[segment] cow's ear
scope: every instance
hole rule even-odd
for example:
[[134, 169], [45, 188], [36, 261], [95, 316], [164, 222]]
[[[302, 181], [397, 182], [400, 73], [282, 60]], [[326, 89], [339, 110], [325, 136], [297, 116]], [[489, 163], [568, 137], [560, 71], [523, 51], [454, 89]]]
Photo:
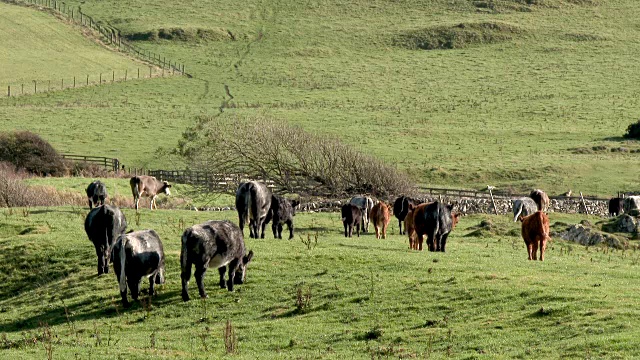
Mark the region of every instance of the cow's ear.
[[243, 264], [248, 264], [252, 259], [254, 254], [252, 250], [247, 254], [247, 255], [243, 257]]
[[291, 203], [292, 207], [294, 207], [294, 208], [300, 204], [301, 203], [297, 200], [292, 200]]
[[519, 215], [517, 220], [521, 222], [523, 222], [524, 216], [523, 215]]
[[413, 211], [411, 210], [415, 209], [416, 206], [414, 204], [410, 203], [409, 203], [409, 211]]

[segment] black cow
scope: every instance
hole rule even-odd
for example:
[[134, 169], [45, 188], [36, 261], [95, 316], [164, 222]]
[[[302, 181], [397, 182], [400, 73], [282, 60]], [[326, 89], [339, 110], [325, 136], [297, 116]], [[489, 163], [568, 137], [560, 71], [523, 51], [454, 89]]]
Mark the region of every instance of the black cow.
[[608, 205], [609, 215], [612, 216], [617, 216], [623, 213], [624, 209], [624, 199], [619, 197], [615, 197], [617, 198], [611, 198], [609, 201]]
[[128, 307], [129, 303], [127, 299], [127, 285], [134, 300], [138, 300], [140, 280], [144, 277], [149, 278], [149, 296], [154, 295], [154, 284], [164, 284], [164, 253], [162, 243], [157, 233], [153, 230], [140, 230], [121, 235], [113, 246], [112, 259], [115, 274], [118, 280], [123, 306]]
[[86, 190], [86, 192], [88, 199], [90, 210], [99, 203], [103, 206], [107, 197], [107, 190], [105, 184], [98, 180], [96, 180], [89, 184]]
[[393, 208], [393, 212], [395, 216], [399, 222], [399, 229], [400, 235], [406, 234], [406, 228], [403, 232], [402, 227], [402, 223], [405, 219], [409, 210], [409, 204], [416, 206], [420, 204], [420, 201], [406, 196], [400, 196], [395, 200]]
[[125, 216], [118, 207], [107, 205], [102, 205], [92, 209], [87, 216], [84, 224], [86, 233], [89, 239], [94, 245], [98, 259], [98, 275], [109, 272], [108, 264], [111, 251], [111, 247], [118, 237], [125, 232], [127, 224]]
[[271, 201], [271, 206], [264, 224], [271, 222], [272, 220], [272, 230], [275, 238], [282, 239], [283, 224], [287, 224], [290, 234], [289, 239], [294, 238], [294, 231], [293, 218], [295, 215], [295, 207], [300, 203], [296, 200], [289, 200], [283, 197], [273, 195]]
[[427, 236], [427, 243], [429, 251], [436, 251], [445, 252], [447, 238], [450, 232], [455, 226], [458, 220], [458, 214], [452, 214], [453, 205], [445, 205], [438, 201], [436, 201], [427, 205], [423, 208], [419, 208], [414, 211], [414, 226], [415, 232], [418, 238], [418, 249], [422, 251], [422, 245], [425, 233]]
[[[180, 259], [181, 264], [182, 296], [183, 301], [189, 301], [188, 288], [188, 283], [190, 279], [192, 265], [195, 264], [195, 270], [194, 274], [201, 298], [207, 297], [204, 287], [203, 279], [207, 268], [213, 267], [218, 269], [220, 276], [219, 286], [233, 292], [233, 284], [243, 284], [246, 280], [246, 268], [253, 256], [253, 250], [245, 256], [245, 246], [242, 232], [239, 227], [229, 221], [215, 221], [211, 220], [201, 224], [195, 225], [185, 230], [182, 236], [182, 245]], [[228, 279], [225, 286], [224, 275], [228, 264]]]
[[345, 237], [352, 237], [353, 229], [355, 225], [356, 231], [358, 237], [359, 237], [362, 220], [362, 213], [361, 209], [357, 206], [352, 204], [344, 204], [341, 209], [342, 220], [344, 227], [344, 233]]
[[265, 184], [251, 180], [250, 182], [242, 183], [237, 190], [236, 195], [236, 208], [238, 213], [240, 230], [243, 232], [245, 223], [249, 222], [250, 238], [258, 238], [260, 232], [261, 239], [265, 237], [264, 231], [266, 224], [266, 219], [271, 206], [272, 194]]

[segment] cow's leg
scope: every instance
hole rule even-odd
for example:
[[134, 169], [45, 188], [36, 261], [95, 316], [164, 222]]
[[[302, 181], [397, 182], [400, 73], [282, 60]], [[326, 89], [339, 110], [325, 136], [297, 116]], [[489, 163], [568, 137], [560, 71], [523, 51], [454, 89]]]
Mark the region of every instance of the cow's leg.
[[350, 238], [352, 237], [353, 229], [353, 224], [351, 223], [349, 224], [348, 225], [348, 237]]
[[96, 246], [95, 248], [97, 257], [98, 258], [97, 262], [97, 266], [98, 274], [99, 276], [103, 274], [104, 270], [103, 259], [104, 261], [104, 251], [100, 246]]
[[105, 198], [104, 196], [100, 196], [100, 204], [103, 205], [105, 204]]
[[134, 197], [135, 209], [137, 211], [138, 211], [139, 203], [140, 198], [138, 197]]
[[265, 237], [265, 233], [266, 223], [265, 218], [261, 218], [260, 220], [261, 234], [261, 239], [264, 239]]
[[109, 248], [103, 250], [102, 265], [104, 274], [108, 274], [109, 272], [109, 257], [110, 253]]
[[[191, 272], [192, 264], [187, 258], [183, 263], [183, 259], [181, 259], [182, 267], [181, 271], [182, 289], [182, 293], [181, 293], [183, 301], [185, 301], [185, 302], [190, 300], [190, 298], [188, 294], [188, 284], [191, 276]], [[180, 255], [183, 256], [187, 256], [185, 255]]]
[[279, 223], [277, 227], [278, 233], [278, 239], [282, 239], [283, 224], [281, 223]]
[[417, 249], [415, 249], [419, 251], [423, 251], [424, 234], [418, 234], [418, 239]]
[[436, 250], [435, 245], [436, 237], [435, 233], [431, 234], [427, 234], [427, 240], [428, 250], [432, 252]]
[[399, 233], [400, 235], [404, 235], [404, 232], [402, 230], [402, 220], [398, 220], [399, 226]]
[[229, 292], [233, 291], [234, 280], [235, 276], [236, 269], [238, 266], [239, 259], [234, 259], [229, 263], [228, 274], [227, 287]]
[[294, 225], [292, 220], [288, 220], [286, 224], [287, 224], [288, 228], [290, 233], [289, 240], [293, 239], [294, 235]]
[[138, 300], [139, 292], [139, 286], [141, 278], [136, 276], [127, 276], [127, 281], [129, 289], [131, 293], [132, 299], [136, 301]]
[[532, 243], [528, 243], [526, 244], [527, 246], [528, 256], [528, 260], [532, 260], [533, 259], [532, 254], [532, 250], [533, 248]]
[[348, 237], [348, 224], [345, 222], [343, 222], [344, 230], [344, 236], [347, 237]]
[[220, 280], [219, 283], [220, 288], [225, 289], [226, 287], [224, 276], [226, 272], [227, 269], [226, 266], [223, 266], [218, 268]]
[[272, 225], [271, 224], [273, 235], [274, 235], [274, 239], [276, 239], [278, 238], [277, 227], [277, 223], [274, 218]]
[[379, 236], [379, 229], [377, 225], [378, 224], [374, 224], [374, 228], [376, 240], [377, 239], [381, 238]]
[[359, 237], [361, 229], [360, 224], [358, 224], [357, 223], [356, 228], [357, 237]]
[[92, 202], [90, 197], [88, 200], [90, 210], [91, 210], [93, 206], [92, 207]]
[[149, 277], [149, 297], [153, 296], [155, 293], [155, 289], [154, 287], [155, 283], [155, 279], [156, 275], [155, 274]]
[[383, 223], [382, 228], [382, 238], [385, 239], [386, 239], [386, 231], [387, 225]]
[[196, 264], [196, 269], [194, 273], [194, 275], [198, 288], [200, 297], [203, 298], [207, 298], [207, 295], [205, 290], [203, 280], [206, 272], [207, 266], [203, 265]]
[[534, 239], [533, 243], [532, 241], [532, 260], [537, 260], [538, 241], [537, 239]]
[[156, 199], [156, 195], [155, 195], [151, 198], [150, 205], [150, 209], [153, 210], [154, 204], [157, 210], [157, 205], [155, 203]]
[[547, 240], [546, 237], [542, 237], [542, 238], [540, 241], [539, 247], [540, 249], [540, 255], [539, 260], [542, 261], [544, 260], [544, 253], [546, 249], [546, 244]]
[[254, 226], [255, 221], [254, 219], [250, 219], [249, 221], [250, 237], [251, 238], [256, 238], [254, 231], [255, 229], [254, 230], [255, 224]]
[[447, 233], [442, 235], [440, 241], [440, 250], [438, 251], [445, 252], [445, 250], [447, 239], [449, 234]]

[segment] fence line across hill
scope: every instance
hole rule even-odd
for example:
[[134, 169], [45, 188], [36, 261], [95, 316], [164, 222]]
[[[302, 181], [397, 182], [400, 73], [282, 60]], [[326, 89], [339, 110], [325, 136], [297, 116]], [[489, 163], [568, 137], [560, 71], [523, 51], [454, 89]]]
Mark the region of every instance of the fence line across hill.
[[[83, 13], [80, 7], [72, 7], [61, 1], [53, 0], [0, 0], [9, 4], [31, 5], [50, 9], [56, 14], [63, 16], [70, 22], [98, 32], [101, 36], [101, 42], [117, 50], [135, 57], [149, 64], [149, 75], [145, 77], [146, 71], [141, 74], [139, 67], [136, 74], [127, 74], [127, 69], [120, 77], [120, 81], [137, 78], [146, 78], [163, 76], [176, 73], [189, 77], [193, 77], [185, 69], [185, 64], [169, 59], [165, 56], [138, 47], [124, 40], [120, 30], [100, 20], [96, 20], [91, 16]], [[25, 91], [32, 87], [34, 93], [38, 93], [38, 85], [42, 90], [45, 83], [48, 89], [61, 89], [78, 86], [85, 78], [77, 78], [73, 77], [73, 86], [65, 87], [64, 79], [46, 80], [39, 82], [33, 79], [33, 84], [12, 84], [7, 84], [7, 96], [29, 94]], [[92, 74], [91, 79], [93, 84], [101, 84], [115, 81], [115, 70], [109, 73], [99, 74]], [[86, 75], [85, 86], [90, 84], [88, 75]], [[154, 66], [159, 68], [153, 70]]]
[[96, 165], [101, 166], [106, 170], [115, 172], [119, 172], [121, 164], [117, 158], [111, 158], [96, 156], [77, 155], [69, 154], [61, 154], [62, 158], [70, 161], [77, 162], [91, 163]]

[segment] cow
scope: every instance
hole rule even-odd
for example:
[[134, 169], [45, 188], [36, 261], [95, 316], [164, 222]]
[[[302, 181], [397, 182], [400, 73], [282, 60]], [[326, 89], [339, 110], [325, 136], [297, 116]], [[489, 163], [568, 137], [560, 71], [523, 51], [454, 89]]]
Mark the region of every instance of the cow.
[[545, 192], [539, 189], [535, 189], [530, 193], [529, 197], [533, 199], [536, 204], [539, 211], [547, 212], [549, 205], [549, 198]]
[[417, 237], [415, 231], [414, 220], [414, 216], [417, 210], [422, 213], [425, 207], [431, 203], [424, 203], [417, 205], [412, 204], [414, 203], [408, 203], [408, 211], [404, 220], [405, 224], [405, 231], [408, 236], [409, 240], [409, 248], [414, 250], [418, 250], [418, 244]]
[[357, 206], [352, 204], [344, 204], [341, 209], [342, 220], [344, 227], [344, 233], [345, 237], [352, 237], [353, 229], [355, 225], [357, 236], [359, 237], [362, 220], [362, 213], [361, 209]]
[[517, 222], [520, 215], [526, 216], [532, 214], [538, 210], [536, 202], [532, 198], [524, 197], [518, 199], [512, 200], [514, 217], [514, 222]]
[[170, 189], [171, 185], [166, 181], [161, 181], [152, 176], [141, 175], [139, 176], [135, 176], [130, 179], [130, 185], [134, 199], [136, 212], [138, 209], [140, 197], [151, 197], [150, 205], [150, 209], [153, 210], [154, 204], [156, 209], [157, 209], [156, 199], [157, 195], [163, 193], [170, 196]]
[[427, 243], [429, 251], [445, 252], [446, 242], [449, 234], [458, 222], [459, 213], [452, 213], [453, 205], [446, 205], [436, 201], [423, 206], [425, 207], [415, 209], [413, 218], [415, 233], [418, 242], [417, 246], [417, 250], [421, 251], [425, 233], [427, 236]]
[[390, 220], [390, 211], [392, 211], [391, 205], [381, 201], [374, 205], [371, 211], [369, 216], [370, 220], [373, 224], [375, 230], [376, 238], [379, 239], [381, 238], [386, 239], [386, 232], [388, 224]]
[[624, 212], [627, 213], [631, 212], [633, 210], [640, 209], [640, 196], [629, 196], [624, 198], [623, 206], [624, 208]]
[[[194, 264], [196, 269], [194, 274], [201, 298], [207, 298], [203, 281], [206, 270], [210, 267], [218, 268], [220, 277], [219, 286], [233, 292], [234, 284], [243, 284], [246, 280], [247, 265], [253, 259], [253, 250], [245, 255], [245, 246], [243, 234], [239, 227], [229, 221], [217, 221], [211, 220], [201, 224], [195, 225], [185, 230], [182, 236], [182, 244], [180, 257], [182, 286], [182, 298], [185, 302], [190, 300], [188, 292], [188, 285], [191, 275], [191, 269]], [[225, 284], [224, 276], [228, 267], [228, 279]]]
[[409, 211], [409, 207], [411, 204], [415, 206], [421, 203], [420, 201], [406, 196], [401, 196], [396, 199], [394, 203], [393, 210], [394, 216], [398, 219], [399, 225], [399, 231], [400, 235], [407, 233], [402, 230], [402, 222], [405, 221], [407, 215]]
[[255, 181], [243, 183], [237, 188], [236, 197], [235, 203], [239, 218], [239, 228], [243, 233], [245, 223], [249, 223], [250, 237], [257, 239], [260, 233], [260, 238], [265, 238], [265, 233], [266, 219], [271, 206], [272, 196], [271, 192], [265, 184]]
[[611, 198], [608, 203], [608, 211], [610, 216], [617, 216], [623, 213], [624, 211], [624, 199], [619, 197], [615, 197], [617, 198]]
[[98, 275], [109, 272], [109, 262], [112, 245], [116, 241], [118, 237], [126, 231], [127, 223], [126, 218], [118, 207], [107, 205], [102, 205], [92, 209], [86, 217], [84, 225], [86, 233], [89, 239], [94, 245], [98, 259], [97, 265]]
[[540, 250], [540, 255], [539, 260], [543, 262], [547, 241], [551, 239], [549, 238], [550, 229], [548, 216], [543, 211], [538, 211], [533, 214], [526, 216], [520, 215], [519, 220], [522, 221], [522, 236], [526, 244], [529, 260], [536, 260], [538, 247]]
[[90, 211], [94, 206], [98, 206], [98, 202], [100, 202], [100, 205], [104, 205], [107, 197], [107, 190], [105, 184], [98, 180], [96, 180], [89, 184], [86, 190], [87, 197], [88, 197]]
[[355, 196], [350, 200], [350, 204], [355, 205], [360, 208], [362, 216], [362, 223], [361, 227], [364, 233], [368, 232], [369, 224], [370, 220], [368, 215], [369, 215], [374, 205], [374, 201], [370, 197], [366, 196]]
[[294, 238], [294, 231], [293, 218], [295, 215], [295, 208], [300, 202], [296, 200], [289, 200], [283, 197], [273, 195], [271, 201], [271, 206], [264, 224], [266, 224], [272, 221], [272, 230], [275, 238], [282, 239], [283, 224], [287, 224], [290, 234], [289, 239]]
[[119, 284], [119, 288], [123, 306], [127, 307], [130, 305], [127, 298], [127, 286], [134, 301], [138, 300], [140, 282], [142, 278], [147, 277], [149, 280], [149, 296], [153, 296], [155, 292], [154, 284], [164, 284], [164, 273], [165, 261], [163, 245], [157, 233], [153, 230], [142, 230], [125, 233], [121, 235], [113, 246], [112, 259], [115, 274]]

